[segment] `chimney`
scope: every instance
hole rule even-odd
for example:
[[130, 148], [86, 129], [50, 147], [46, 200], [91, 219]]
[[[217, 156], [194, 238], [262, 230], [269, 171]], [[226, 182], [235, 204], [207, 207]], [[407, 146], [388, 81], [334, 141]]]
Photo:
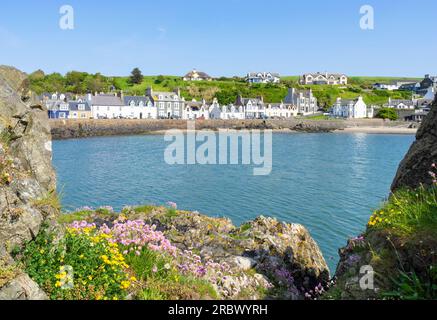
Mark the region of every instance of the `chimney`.
[[179, 98], [181, 95], [179, 86], [178, 88], [173, 91], [178, 95]]
[[146, 92], [146, 96], [150, 96], [150, 98], [153, 94], [153, 90], [152, 87], [147, 87]]

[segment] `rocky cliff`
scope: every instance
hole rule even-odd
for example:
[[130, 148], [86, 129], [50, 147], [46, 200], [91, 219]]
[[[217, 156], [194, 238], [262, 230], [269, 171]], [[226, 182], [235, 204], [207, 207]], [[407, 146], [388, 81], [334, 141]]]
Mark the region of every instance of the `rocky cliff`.
[[330, 290], [327, 297], [337, 299], [378, 299], [383, 298], [408, 299], [436, 299], [437, 291], [435, 284], [437, 280], [437, 185], [435, 181], [435, 172], [429, 172], [436, 169], [433, 165], [437, 163], [437, 106], [434, 100], [431, 112], [422, 124], [417, 134], [416, 140], [401, 163], [392, 185], [392, 193], [385, 204], [373, 213], [363, 234], [348, 241], [347, 246], [339, 250], [340, 260], [336, 272], [337, 283], [334, 289]]
[[57, 204], [53, 201], [55, 193], [55, 174], [51, 164], [51, 139], [50, 130], [47, 120], [47, 111], [41, 106], [35, 103], [26, 87], [26, 75], [18, 70], [0, 65], [0, 288], [0, 298], [33, 299], [44, 298], [44, 295], [27, 275], [23, 274], [14, 264], [13, 260], [9, 254], [36, 236], [44, 222], [57, 214]]
[[421, 184], [432, 185], [432, 180], [429, 171], [433, 163], [437, 164], [437, 100], [435, 100], [429, 114], [425, 119], [419, 129], [416, 136], [416, 140], [411, 147], [399, 167], [392, 185], [391, 188], [393, 191], [402, 187], [416, 188]]

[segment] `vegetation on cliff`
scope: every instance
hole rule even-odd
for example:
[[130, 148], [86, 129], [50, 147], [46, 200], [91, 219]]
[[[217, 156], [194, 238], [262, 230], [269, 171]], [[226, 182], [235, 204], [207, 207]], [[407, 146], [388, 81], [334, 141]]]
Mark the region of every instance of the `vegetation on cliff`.
[[[435, 164], [433, 164], [429, 173], [434, 183], [429, 186], [423, 185], [415, 189], [402, 188], [395, 191], [379, 210], [375, 210], [369, 220], [366, 232], [362, 235], [349, 241], [347, 247], [340, 250], [341, 260], [337, 269], [337, 286], [324, 297], [351, 299], [437, 299], [437, 185]], [[374, 288], [366, 289], [360, 287], [359, 280], [363, 275], [360, 271], [361, 267], [367, 265], [373, 267], [375, 279]]]

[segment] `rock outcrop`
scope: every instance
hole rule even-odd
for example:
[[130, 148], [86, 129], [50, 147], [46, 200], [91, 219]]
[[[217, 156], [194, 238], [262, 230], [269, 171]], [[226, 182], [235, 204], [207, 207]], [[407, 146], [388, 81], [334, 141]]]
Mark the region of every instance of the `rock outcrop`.
[[[51, 140], [50, 129], [47, 118], [47, 111], [41, 106], [34, 102], [27, 88], [25, 74], [13, 68], [0, 66], [0, 263], [0, 268], [4, 270], [11, 267], [13, 263], [9, 254], [36, 236], [44, 222], [57, 214], [57, 208], [55, 187], [56, 183], [55, 173], [51, 164]], [[30, 278], [19, 272], [0, 273], [14, 275], [11, 279], [0, 279], [3, 284], [0, 289], [0, 298], [27, 298], [36, 299], [44, 296]]]
[[391, 187], [392, 191], [393, 191], [402, 187], [415, 188], [421, 184], [430, 185], [432, 184], [432, 179], [429, 173], [431, 166], [433, 163], [437, 164], [437, 99], [433, 103], [433, 104], [430, 112], [423, 122], [418, 131], [416, 136], [416, 140], [410, 148], [407, 154], [401, 163]]
[[[229, 276], [217, 290], [224, 299], [236, 299], [243, 298], [258, 299], [267, 297], [277, 299], [304, 299], [306, 293], [312, 290], [319, 285], [326, 285], [330, 279], [328, 267], [317, 244], [312, 238], [306, 228], [298, 224], [291, 224], [280, 222], [275, 219], [261, 216], [238, 227], [234, 226], [229, 219], [209, 217], [196, 212], [178, 211], [169, 216], [167, 209], [162, 207], [145, 207], [145, 209], [135, 208], [124, 210], [123, 214], [131, 220], [142, 220], [148, 224], [157, 226], [157, 230], [162, 231], [172, 244], [183, 250], [195, 251], [205, 261], [211, 260], [220, 263], [225, 262], [238, 272], [233, 276]], [[89, 215], [87, 221], [100, 225], [104, 224], [111, 225], [116, 216], [112, 218], [97, 216]], [[266, 294], [259, 296], [257, 290], [261, 286]], [[241, 296], [241, 292], [245, 292], [245, 296]]]

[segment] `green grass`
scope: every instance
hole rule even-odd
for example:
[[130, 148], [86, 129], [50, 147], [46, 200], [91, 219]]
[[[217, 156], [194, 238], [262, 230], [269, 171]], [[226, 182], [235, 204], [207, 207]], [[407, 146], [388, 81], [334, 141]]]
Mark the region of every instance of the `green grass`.
[[388, 229], [394, 234], [401, 236], [412, 236], [413, 234], [424, 233], [437, 237], [437, 185], [430, 187], [420, 187], [415, 190], [399, 190], [395, 192], [380, 210], [375, 211], [370, 219], [369, 224], [370, 229], [374, 228], [379, 229]]
[[91, 217], [90, 215], [95, 211], [89, 210], [83, 210], [85, 211], [81, 211], [69, 213], [62, 213], [58, 218], [58, 222], [62, 224], [69, 224], [74, 222], [75, 221], [87, 221], [92, 218]]
[[132, 253], [127, 256], [126, 260], [139, 279], [145, 284], [144, 288], [137, 294], [137, 298], [147, 300], [187, 299], [198, 298], [198, 299], [207, 298], [217, 298], [217, 294], [210, 284], [203, 280], [180, 274], [170, 263], [170, 257], [161, 255], [160, 253], [154, 252], [144, 248], [139, 256]]
[[151, 212], [155, 209], [155, 207], [150, 205], [145, 205], [143, 206], [139, 206], [134, 208], [133, 210], [137, 213], [145, 213], [147, 214]]

